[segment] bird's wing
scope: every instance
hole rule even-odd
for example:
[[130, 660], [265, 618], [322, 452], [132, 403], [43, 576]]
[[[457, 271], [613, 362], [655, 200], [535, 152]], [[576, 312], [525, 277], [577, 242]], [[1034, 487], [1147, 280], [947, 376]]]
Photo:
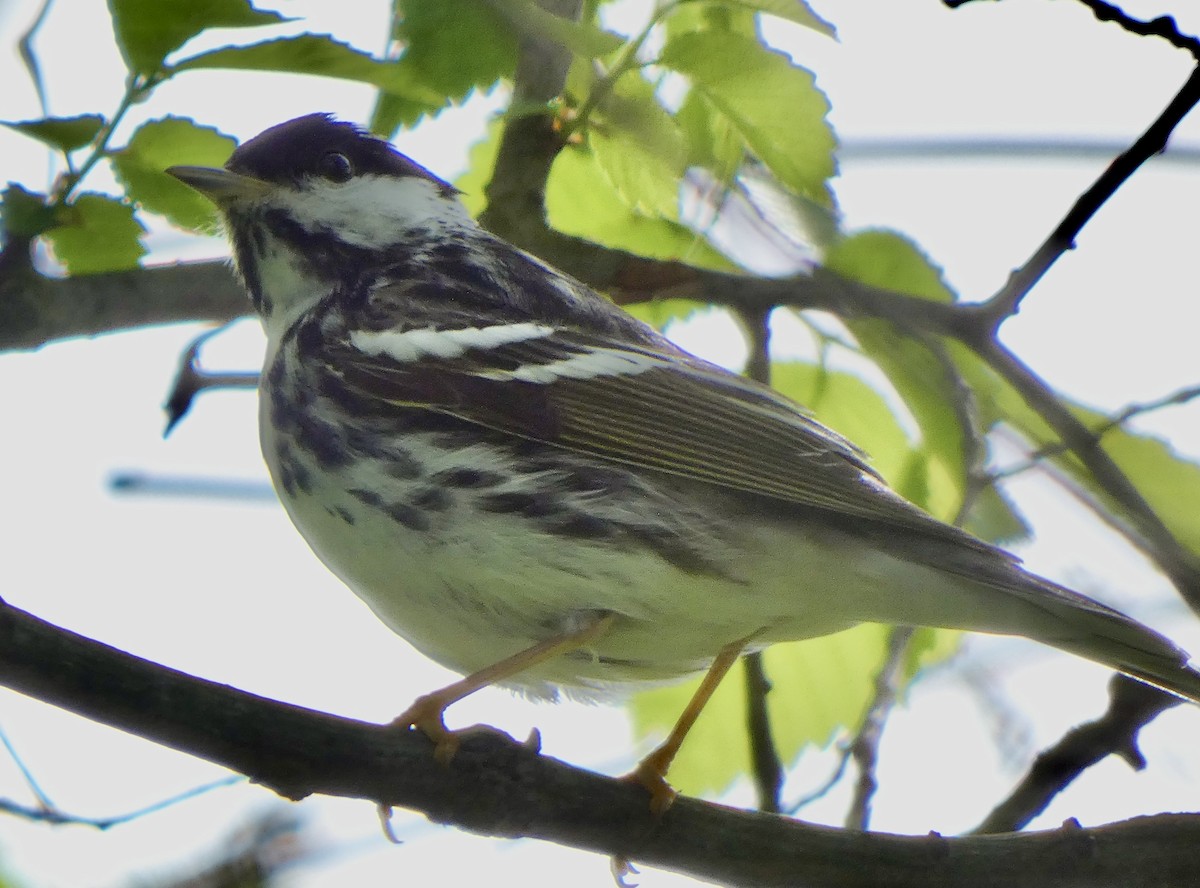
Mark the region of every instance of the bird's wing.
[[986, 547], [969, 535], [932, 518], [887, 488], [852, 444], [807, 416], [796, 404], [772, 390], [673, 349], [670, 345], [634, 344], [601, 333], [560, 328], [533, 321], [490, 326], [353, 333], [331, 347], [330, 361], [359, 398], [445, 413], [482, 426], [606, 459], [669, 473], [897, 529], [901, 527], [940, 539]]

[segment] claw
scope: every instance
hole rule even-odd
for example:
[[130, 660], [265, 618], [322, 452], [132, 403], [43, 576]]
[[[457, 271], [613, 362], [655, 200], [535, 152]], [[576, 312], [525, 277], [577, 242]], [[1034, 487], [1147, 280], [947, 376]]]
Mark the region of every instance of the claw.
[[458, 732], [451, 731], [445, 726], [444, 719], [445, 704], [437, 694], [429, 694], [418, 698], [410, 707], [392, 721], [391, 726], [405, 730], [415, 728], [425, 734], [435, 744], [434, 757], [442, 765], [447, 765], [451, 762], [461, 743]]
[[677, 798], [678, 792], [665, 779], [666, 770], [670, 763], [669, 758], [666, 762], [660, 761], [661, 748], [651, 753], [638, 763], [634, 770], [622, 779], [636, 783], [646, 789], [650, 796], [650, 810], [657, 817], [664, 815]]
[[638, 883], [628, 881], [628, 877], [638, 875], [640, 871], [635, 867], [629, 859], [621, 856], [615, 856], [610, 859], [610, 867], [614, 881], [621, 888], [637, 888]]

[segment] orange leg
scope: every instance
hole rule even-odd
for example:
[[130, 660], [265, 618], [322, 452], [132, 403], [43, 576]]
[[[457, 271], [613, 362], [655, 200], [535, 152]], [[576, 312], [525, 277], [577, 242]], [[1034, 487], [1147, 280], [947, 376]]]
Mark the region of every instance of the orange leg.
[[594, 619], [582, 628], [555, 636], [467, 676], [445, 687], [420, 697], [391, 723], [399, 728], [416, 727], [435, 742], [435, 758], [444, 763], [450, 762], [459, 745], [459, 733], [446, 728], [443, 717], [446, 708], [482, 688], [504, 680], [564, 653], [582, 648], [604, 635], [613, 624], [616, 615], [606, 614]]
[[701, 683], [665, 741], [643, 759], [626, 778], [638, 782], [648, 790], [651, 796], [651, 808], [654, 813], [660, 815], [668, 809], [678, 793], [666, 782], [666, 774], [686, 737], [704, 708], [724, 677], [751, 640], [751, 636], [723, 647], [717, 655]]

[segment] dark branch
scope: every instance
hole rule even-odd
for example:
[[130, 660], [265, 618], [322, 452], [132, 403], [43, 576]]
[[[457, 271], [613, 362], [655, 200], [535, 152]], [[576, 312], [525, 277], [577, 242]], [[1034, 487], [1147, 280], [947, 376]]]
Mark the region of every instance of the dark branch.
[[[762, 652], [754, 652], [743, 658], [747, 698], [747, 729], [751, 758], [751, 771], [757, 790], [759, 810], [778, 814], [781, 810], [780, 798], [784, 779], [784, 769], [772, 734], [767, 699], [772, 687], [766, 672]], [[745, 375], [768, 386], [771, 380], [770, 330], [770, 309], [755, 312], [743, 311], [739, 316], [748, 338], [750, 346]]]
[[1193, 610], [1200, 612], [1200, 560], [1179, 541], [1113, 459], [1098, 443], [1094, 435], [1059, 399], [1042, 379], [997, 340], [990, 338], [976, 344], [977, 350], [990, 366], [1015, 388], [1030, 407], [1046, 421], [1069, 449], [1084, 465], [1106, 497], [1118, 504], [1133, 527], [1134, 534], [1126, 532], [1125, 536], [1150, 556], [1170, 579]]
[[[1097, 444], [1107, 434], [1122, 427], [1131, 420], [1168, 407], [1184, 405], [1195, 399], [1200, 397], [1200, 386], [1189, 386], [1148, 402], [1130, 404], [1115, 413], [1091, 430]], [[1069, 452], [1069, 448], [1061, 442], [1052, 442], [1036, 449], [1025, 459], [1019, 463], [992, 473], [989, 481], [993, 482], [1013, 477], [1044, 466], [1048, 459]]]
[[1078, 0], [1088, 7], [1099, 21], [1113, 21], [1126, 30], [1137, 35], [1160, 37], [1175, 47], [1188, 52], [1200, 63], [1200, 41], [1193, 37], [1185, 36], [1180, 32], [1173, 17], [1169, 16], [1161, 16], [1147, 22], [1132, 17], [1118, 7], [1103, 0]]
[[856, 764], [859, 774], [854, 793], [845, 821], [847, 828], [866, 830], [869, 826], [872, 800], [878, 786], [875, 775], [880, 742], [887, 719], [898, 698], [906, 652], [915, 631], [910, 627], [893, 627], [889, 635], [887, 655], [875, 678], [873, 698], [860, 729], [849, 749], [849, 754]]
[[168, 417], [163, 435], [167, 437], [188, 412], [196, 396], [207, 390], [227, 388], [256, 388], [260, 373], [214, 372], [204, 370], [199, 363], [200, 351], [205, 343], [224, 328], [218, 328], [201, 333], [190, 343], [181, 356], [179, 369], [170, 389], [164, 407]]
[[223, 322], [246, 314], [250, 308], [244, 292], [224, 262], [173, 264], [121, 272], [56, 279], [0, 265], [0, 350], [37, 348], [58, 339], [99, 334], [157, 324], [201, 320]]
[[1200, 817], [1160, 815], [1089, 830], [1070, 828], [1025, 835], [952, 839], [871, 834], [809, 825], [780, 816], [747, 812], [681, 797], [660, 820], [652, 817], [644, 791], [630, 783], [573, 768], [490, 731], [468, 737], [449, 767], [434, 764], [431, 743], [420, 734], [336, 717], [263, 698], [153, 664], [53, 626], [12, 607], [0, 607], [0, 683], [25, 694], [235, 770], [290, 799], [318, 792], [420, 810], [432, 819], [485, 835], [538, 838], [652, 865], [728, 885], [921, 886], [1020, 886], [1040, 888], [1093, 884], [1116, 886], [1186, 884], [1195, 874], [1195, 849], [1200, 842]]
[[1099, 719], [1072, 729], [1054, 746], [1040, 753], [1021, 783], [972, 832], [977, 835], [1011, 832], [1021, 829], [1046, 808], [1053, 798], [1088, 768], [1111, 754], [1119, 755], [1136, 770], [1144, 768], [1145, 762], [1136, 744], [1139, 731], [1163, 711], [1181, 703], [1179, 699], [1117, 673], [1109, 684], [1110, 706]]
[[1164, 110], [1130, 148], [1117, 157], [1093, 184], [1077, 200], [1069, 212], [1029, 260], [1012, 274], [1004, 287], [984, 304], [984, 312], [993, 327], [980, 333], [990, 336], [1004, 319], [1016, 313], [1022, 300], [1064, 252], [1073, 248], [1078, 235], [1099, 209], [1144, 162], [1164, 149], [1172, 132], [1200, 99], [1200, 68], [1197, 68]]

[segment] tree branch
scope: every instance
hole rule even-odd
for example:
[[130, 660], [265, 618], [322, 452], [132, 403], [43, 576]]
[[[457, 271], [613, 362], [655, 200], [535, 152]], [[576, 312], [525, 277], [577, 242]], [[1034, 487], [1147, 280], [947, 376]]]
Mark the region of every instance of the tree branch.
[[179, 263], [112, 273], [63, 278], [49, 278], [15, 264], [0, 266], [0, 349], [34, 349], [63, 338], [94, 335], [157, 324], [202, 320], [224, 322], [248, 313], [250, 307], [244, 291], [225, 262]]
[[1200, 42], [1193, 37], [1185, 37], [1178, 29], [1173, 17], [1169, 16], [1160, 16], [1148, 22], [1141, 21], [1130, 16], [1118, 7], [1103, 0], [1078, 0], [1088, 7], [1099, 21], [1112, 21], [1131, 33], [1143, 36], [1153, 36], [1162, 38], [1175, 47], [1188, 52], [1200, 63]]
[[976, 343], [975, 348], [988, 364], [1017, 390], [1031, 408], [1043, 418], [1092, 475], [1098, 485], [1128, 516], [1137, 534], [1125, 534], [1149, 556], [1170, 579], [1193, 610], [1200, 612], [1200, 561], [1178, 540], [1112, 458], [1102, 447], [1093, 433], [1065, 406], [1039, 376], [997, 340], [990, 338]]
[[[780, 797], [785, 778], [783, 765], [772, 733], [767, 698], [772, 686], [766, 673], [763, 652], [754, 652], [743, 657], [743, 662], [747, 703], [746, 717], [751, 759], [752, 776], [756, 785], [759, 810], [778, 814], [781, 810]], [[748, 377], [767, 386], [771, 382], [770, 308], [755, 312], [743, 311], [739, 316], [748, 338], [750, 347], [745, 373]]]
[[869, 827], [872, 800], [877, 789], [876, 771], [879, 747], [886, 721], [897, 701], [899, 695], [905, 658], [914, 630], [910, 627], [897, 626], [890, 629], [886, 659], [875, 676], [873, 696], [861, 728], [849, 748], [850, 758], [856, 763], [859, 774], [845, 819], [846, 827], [865, 830]]
[[1022, 300], [1058, 259], [1068, 250], [1073, 248], [1077, 236], [1100, 208], [1143, 163], [1164, 149], [1171, 134], [1181, 121], [1200, 100], [1200, 67], [1197, 67], [1182, 87], [1156, 119], [1126, 151], [1119, 155], [1078, 199], [1059, 224], [1028, 261], [1011, 274], [1004, 287], [983, 305], [983, 313], [991, 322], [990, 335], [1008, 317], [1016, 313]]
[[270, 700], [156, 665], [59, 628], [7, 605], [0, 607], [0, 683], [22, 693], [241, 772], [285, 797], [296, 799], [316, 792], [420, 810], [433, 820], [489, 836], [537, 838], [648, 864], [728, 885], [912, 886], [1058, 888], [1096, 884], [1137, 886], [1186, 884], [1195, 874], [1195, 848], [1200, 841], [1200, 816], [1160, 815], [1087, 830], [1072, 827], [1025, 835], [947, 839], [936, 835], [913, 837], [839, 830], [681, 797], [660, 820], [651, 815], [645, 792], [631, 783], [578, 770], [491, 731], [468, 736], [449, 767], [434, 764], [431, 743], [421, 734], [345, 719]]
[[1136, 770], [1144, 769], [1145, 761], [1137, 747], [1137, 738], [1140, 730], [1165, 710], [1181, 703], [1180, 699], [1117, 673], [1109, 684], [1110, 703], [1107, 710], [1100, 718], [1072, 729], [1053, 746], [1039, 754], [1022, 781], [1004, 801], [1000, 803], [972, 833], [987, 834], [1011, 832], [1022, 828], [1043, 811], [1057, 795], [1086, 770], [1111, 754], [1119, 755]]

